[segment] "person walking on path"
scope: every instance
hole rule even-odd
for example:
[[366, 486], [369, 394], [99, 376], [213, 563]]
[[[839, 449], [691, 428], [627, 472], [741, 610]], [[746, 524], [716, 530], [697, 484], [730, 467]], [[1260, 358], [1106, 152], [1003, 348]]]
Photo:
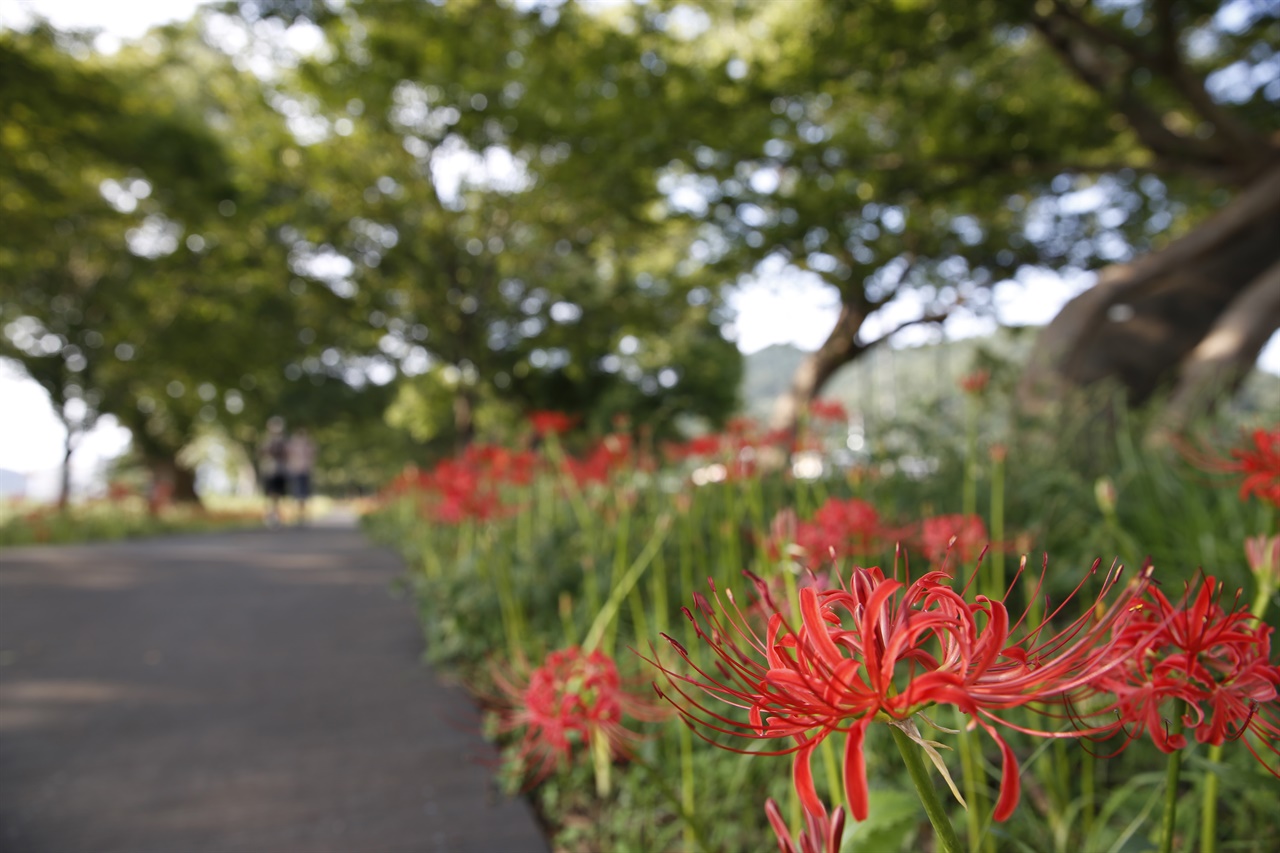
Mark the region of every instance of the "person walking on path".
[[280, 503], [286, 492], [286, 454], [287, 440], [285, 434], [285, 423], [283, 418], [276, 416], [269, 419], [267, 425], [267, 434], [259, 448], [259, 473], [264, 493], [268, 503], [265, 520], [267, 525], [273, 527], [280, 523]]
[[311, 494], [312, 486], [312, 474], [316, 453], [316, 446], [310, 438], [306, 429], [299, 427], [291, 434], [285, 446], [285, 470], [291, 494], [297, 502], [298, 514], [297, 524], [304, 525], [306, 518], [306, 503]]

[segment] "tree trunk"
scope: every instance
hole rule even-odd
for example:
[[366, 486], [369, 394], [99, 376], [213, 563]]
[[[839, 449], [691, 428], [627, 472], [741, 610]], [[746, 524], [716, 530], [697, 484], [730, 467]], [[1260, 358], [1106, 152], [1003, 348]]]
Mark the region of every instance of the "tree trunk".
[[200, 505], [202, 502], [195, 488], [196, 476], [195, 471], [181, 464], [174, 457], [152, 458], [148, 466], [151, 472], [152, 480], [148, 497], [148, 506], [152, 516], [169, 503], [183, 503]]
[[173, 498], [175, 502], [201, 504], [202, 502], [196, 490], [196, 472], [190, 468], [180, 465], [175, 465]]
[[794, 431], [801, 412], [805, 411], [829, 378], [843, 366], [853, 360], [867, 348], [857, 342], [857, 334], [866, 318], [865, 310], [843, 303], [836, 324], [827, 339], [819, 349], [806, 356], [796, 371], [789, 389], [776, 400], [770, 420], [771, 428], [778, 430]]
[[70, 502], [71, 484], [71, 461], [75, 445], [75, 435], [70, 425], [64, 422], [66, 429], [66, 437], [64, 443], [64, 456], [61, 467], [60, 478], [60, 489], [57, 507], [60, 512], [65, 512]]
[[1280, 327], [1280, 260], [1269, 268], [1243, 291], [1220, 316], [1210, 331], [1185, 360], [1181, 368], [1179, 381], [1167, 406], [1167, 427], [1178, 431], [1197, 416], [1208, 413], [1217, 401], [1237, 389], [1274, 331]]
[[471, 393], [464, 387], [460, 386], [456, 391], [453, 400], [455, 439], [457, 449], [462, 450], [473, 440], [475, 431], [474, 416], [474, 403]]
[[[1189, 399], [1204, 400], [1204, 382], [1246, 373], [1277, 323], [1274, 313], [1260, 309], [1268, 303], [1268, 272], [1280, 259], [1280, 169], [1273, 169], [1199, 227], [1160, 250], [1131, 263], [1102, 270], [1097, 285], [1070, 301], [1040, 335], [1019, 390], [1025, 407], [1034, 411], [1061, 398], [1068, 389], [1086, 387], [1108, 379], [1120, 382], [1131, 403], [1143, 403], [1159, 390], [1172, 386], [1182, 364], [1187, 372], [1181, 404], [1189, 413], [1194, 406]], [[1225, 348], [1226, 334], [1244, 335], [1235, 347]], [[1223, 323], [1228, 324], [1212, 346], [1205, 341]], [[1202, 343], [1209, 348], [1193, 356]], [[1205, 366], [1212, 355], [1212, 370]]]

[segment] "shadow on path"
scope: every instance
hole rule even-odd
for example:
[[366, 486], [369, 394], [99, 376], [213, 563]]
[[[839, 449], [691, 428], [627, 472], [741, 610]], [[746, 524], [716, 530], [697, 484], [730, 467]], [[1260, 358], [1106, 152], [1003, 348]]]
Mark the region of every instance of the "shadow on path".
[[478, 735], [479, 715], [461, 689], [442, 686], [419, 661], [423, 643], [410, 606], [388, 592], [402, 565], [390, 552], [373, 548], [356, 531], [330, 528], [196, 536], [104, 545], [0, 551], [0, 850], [15, 853], [86, 851], [370, 851], [476, 851], [486, 853], [547, 850], [526, 803], [497, 795], [488, 769], [496, 756]]

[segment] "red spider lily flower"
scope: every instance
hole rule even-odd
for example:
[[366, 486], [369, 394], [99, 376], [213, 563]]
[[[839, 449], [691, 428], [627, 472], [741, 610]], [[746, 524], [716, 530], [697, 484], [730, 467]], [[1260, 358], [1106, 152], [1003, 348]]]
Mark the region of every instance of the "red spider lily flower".
[[963, 377], [958, 381], [961, 388], [966, 394], [975, 395], [979, 395], [984, 392], [988, 385], [991, 377], [989, 370], [981, 369], [972, 372]]
[[834, 423], [847, 423], [849, 418], [848, 413], [844, 406], [837, 401], [819, 399], [812, 401], [809, 405], [809, 415], [812, 420]]
[[577, 646], [549, 653], [542, 665], [533, 670], [526, 683], [521, 684], [495, 670], [495, 683], [511, 707], [501, 715], [499, 730], [508, 732], [525, 729], [518, 753], [521, 767], [532, 774], [530, 785], [536, 783], [570, 760], [576, 748], [588, 746], [595, 738], [603, 738], [614, 758], [626, 758], [641, 736], [623, 726], [623, 714], [638, 720], [654, 720], [660, 717], [656, 706], [624, 690], [615, 662], [600, 650], [585, 653]]
[[382, 492], [383, 498], [391, 498], [418, 491], [428, 487], [428, 475], [413, 465], [408, 465], [385, 486]]
[[486, 520], [494, 517], [502, 508], [496, 492], [496, 484], [489, 481], [482, 469], [464, 459], [448, 459], [442, 461], [425, 477], [420, 480], [424, 493], [424, 512], [442, 523], [457, 524], [467, 519]]
[[765, 806], [766, 815], [778, 841], [780, 853], [839, 853], [845, 824], [845, 813], [843, 807], [837, 807], [830, 818], [805, 811], [805, 828], [797, 838], [793, 839], [789, 829], [775, 801], [770, 797]]
[[681, 461], [691, 459], [714, 457], [721, 452], [722, 437], [718, 434], [710, 434], [690, 439], [682, 443], [667, 442], [663, 447], [666, 457], [671, 461]]
[[[1101, 604], [1118, 582], [1120, 569], [1107, 573], [1095, 607], [1054, 636], [1044, 639], [1045, 624], [1024, 628], [1018, 640], [1012, 634], [1027, 618], [1012, 621], [1003, 603], [980, 595], [968, 603], [943, 571], [932, 571], [909, 584], [884, 576], [880, 568], [854, 568], [847, 584], [828, 590], [801, 589], [799, 593], [800, 624], [793, 626], [775, 604], [763, 633], [756, 630], [738, 608], [731, 592], [726, 592], [728, 607], [715, 592], [717, 606], [695, 593], [698, 615], [683, 611], [717, 658], [714, 671], [696, 666], [680, 643], [663, 635], [693, 672], [690, 676], [654, 661], [677, 696], [668, 697], [694, 732], [715, 743], [699, 729], [751, 738], [794, 739], [794, 745], [763, 754], [794, 754], [793, 777], [798, 795], [810, 815], [826, 813], [814, 786], [810, 762], [814, 749], [831, 733], [845, 733], [844, 781], [852, 817], [864, 821], [868, 807], [863, 741], [867, 727], [874, 721], [903, 722], [936, 704], [952, 705], [970, 717], [969, 728], [981, 728], [997, 742], [1003, 755], [1002, 785], [994, 816], [1002, 822], [1012, 814], [1021, 793], [1016, 756], [996, 728], [998, 724], [1043, 737], [1068, 738], [1110, 731], [1112, 725], [1059, 732], [1033, 730], [1001, 718], [1000, 712], [1034, 703], [1041, 707], [1067, 706], [1067, 696], [1089, 687], [1093, 679], [1119, 665], [1116, 655], [1128, 648], [1112, 628], [1129, 614], [1129, 605], [1149, 580], [1149, 569], [1124, 588], [1108, 609]], [[744, 712], [745, 720], [712, 709], [690, 687]], [[766, 584], [748, 573], [763, 600], [773, 602]]]
[[1257, 740], [1274, 754], [1280, 732], [1275, 723], [1275, 705], [1280, 685], [1280, 667], [1270, 663], [1270, 627], [1258, 621], [1236, 601], [1229, 610], [1221, 605], [1222, 584], [1208, 575], [1194, 592], [1190, 584], [1176, 607], [1158, 589], [1152, 588], [1134, 605], [1131, 618], [1116, 626], [1119, 642], [1131, 648], [1121, 664], [1094, 678], [1093, 685], [1108, 703], [1093, 715], [1115, 714], [1126, 737], [1118, 751], [1146, 732], [1158, 748], [1167, 753], [1186, 747], [1186, 735], [1169, 733], [1160, 710], [1168, 700], [1182, 700], [1187, 708], [1182, 720], [1198, 742], [1217, 745], [1249, 733], [1249, 749], [1262, 761], [1252, 741]]
[[623, 434], [611, 434], [598, 443], [584, 459], [564, 458], [564, 467], [580, 486], [592, 483], [606, 483], [614, 472], [632, 461], [632, 442], [630, 436]]
[[528, 421], [535, 432], [540, 435], [555, 434], [563, 434], [572, 428], [577, 423], [577, 418], [560, 411], [540, 411], [532, 411], [528, 416]]
[[797, 525], [795, 542], [807, 554], [809, 567], [813, 569], [832, 560], [839, 560], [852, 556], [866, 557], [879, 550], [888, 532], [883, 526], [878, 512], [870, 503], [857, 499], [841, 500], [832, 498], [826, 501], [815, 513], [812, 521]]
[[924, 555], [931, 563], [941, 564], [951, 552], [959, 563], [966, 563], [977, 558], [988, 543], [988, 534], [982, 519], [976, 515], [953, 514], [932, 517], [924, 520], [921, 525], [920, 541]]
[[1246, 475], [1240, 487], [1240, 497], [1243, 501], [1251, 494], [1256, 494], [1260, 499], [1280, 508], [1280, 424], [1270, 430], [1257, 429], [1252, 434], [1253, 448], [1239, 448], [1231, 450], [1232, 463], [1228, 463], [1228, 470]]
[[1239, 492], [1239, 497], [1243, 502], [1253, 495], [1264, 501], [1280, 508], [1280, 424], [1268, 429], [1256, 429], [1249, 437], [1244, 446], [1231, 449], [1227, 460], [1180, 440], [1174, 443], [1190, 462], [1209, 472], [1244, 475]]

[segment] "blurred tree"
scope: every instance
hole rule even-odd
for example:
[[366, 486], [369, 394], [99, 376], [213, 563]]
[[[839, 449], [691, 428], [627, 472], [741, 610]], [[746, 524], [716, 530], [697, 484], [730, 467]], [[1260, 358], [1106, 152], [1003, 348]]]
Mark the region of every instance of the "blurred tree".
[[[362, 367], [379, 338], [362, 317], [352, 317], [340, 287], [310, 287], [290, 269], [313, 261], [299, 229], [324, 218], [328, 207], [310, 188], [305, 152], [261, 82], [203, 39], [200, 23], [164, 28], [111, 57], [93, 56], [78, 37], [45, 29], [4, 35], [6, 124], [2, 139], [9, 147], [0, 195], [15, 221], [0, 245], [7, 355], [17, 358], [50, 394], [68, 429], [68, 450], [99, 413], [112, 413], [132, 432], [135, 452], [178, 500], [195, 500], [195, 476], [180, 452], [200, 430], [222, 429], [253, 456], [258, 434], [269, 415], [291, 410], [315, 414], [298, 389], [349, 405], [358, 387], [370, 387]], [[361, 411], [376, 429], [382, 413], [348, 405], [344, 412]]]
[[0, 32], [0, 204], [5, 220], [0, 232], [0, 310], [5, 322], [0, 354], [18, 361], [47, 392], [67, 432], [60, 505], [67, 503], [69, 460], [79, 438], [108, 406], [103, 384], [113, 362], [131, 359], [134, 348], [117, 342], [122, 294], [128, 291], [138, 272], [130, 244], [164, 237], [164, 210], [191, 210], [226, 192], [222, 151], [192, 115], [138, 98], [134, 80], [102, 69], [82, 39], [41, 26], [29, 32]]
[[[802, 365], [776, 415], [786, 424], [840, 366], [910, 325], [942, 321], [960, 307], [982, 314], [992, 308], [992, 287], [1032, 264], [1074, 275], [1110, 265], [1103, 281], [1049, 329], [1026, 381], [1052, 374], [1079, 385], [1117, 377], [1137, 401], [1149, 396], [1202, 340], [1205, 348], [1183, 366], [1179, 401], [1235, 383], [1276, 325], [1275, 286], [1263, 272], [1273, 260], [1257, 241], [1274, 227], [1275, 15], [1241, 2], [978, 2], [803, 0], [773, 3], [667, 1], [604, 7], [568, 3], [349, 4], [341, 12], [314, 11], [341, 60], [314, 68], [316, 85], [357, 97], [377, 115], [416, 110], [423, 127], [407, 141], [433, 151], [454, 144], [511, 151], [531, 177], [572, 201], [579, 216], [610, 216], [690, 234], [682, 268], [730, 282], [748, 270], [768, 276], [791, 269], [817, 275], [841, 295], [840, 316], [827, 342]], [[1134, 273], [1127, 264], [1203, 222], [1238, 190], [1240, 201], [1191, 242]], [[302, 5], [245, 0], [247, 15], [298, 14]], [[1177, 268], [1180, 283], [1157, 273]]]
[[[713, 279], [681, 265], [697, 235], [693, 224], [648, 215], [642, 209], [658, 196], [649, 177], [642, 118], [631, 115], [629, 102], [587, 117], [591, 128], [574, 123], [572, 140], [547, 124], [580, 87], [597, 83], [596, 70], [607, 55], [639, 49], [610, 25], [566, 9], [563, 27], [551, 27], [540, 14], [492, 4], [354, 4], [338, 14], [316, 13], [332, 48], [301, 68], [304, 92], [324, 106], [317, 112], [333, 132], [312, 147], [327, 163], [316, 188], [337, 214], [315, 244], [349, 270], [362, 309], [385, 331], [379, 346], [404, 372], [428, 375], [405, 390], [395, 418], [421, 434], [465, 443], [474, 434], [477, 403], [498, 398], [520, 410], [555, 408], [581, 413], [586, 424], [603, 429], [616, 413], [668, 427], [679, 412], [722, 420], [735, 406], [741, 358], [719, 331], [721, 316]], [[248, 24], [274, 13], [290, 19], [299, 10], [291, 4], [241, 3], [241, 14]], [[446, 429], [440, 417], [439, 396], [449, 392], [452, 420]], [[596, 128], [609, 139], [582, 136]]]
[[[1082, 386], [1110, 378], [1123, 382], [1132, 400], [1142, 401], [1163, 384], [1173, 384], [1167, 424], [1181, 426], [1238, 387], [1269, 338], [1280, 326], [1280, 180], [1280, 88], [1280, 15], [1274, 5], [1233, 2], [1159, 2], [1143, 3], [1035, 4], [1028, 17], [1039, 37], [1110, 115], [1116, 138], [1137, 149], [1131, 160], [1153, 188], [1167, 182], [1170, 196], [1192, 213], [1167, 234], [1178, 239], [1137, 243], [1124, 261], [1103, 270], [1096, 285], [1070, 303], [1043, 333], [1023, 386], [1030, 394], [1040, 394], [1056, 380]], [[1162, 230], [1148, 219], [1147, 232]]]
[[[1073, 302], [1045, 332], [1025, 381], [1030, 388], [1051, 374], [1074, 386], [1117, 378], [1138, 402], [1178, 374], [1174, 407], [1185, 413], [1239, 382], [1280, 320], [1274, 234], [1280, 231], [1280, 173], [1276, 172], [1280, 90], [1275, 71], [1276, 15], [1246, 2], [1146, 2], [846, 2], [815, 0], [788, 4], [703, 4], [701, 27], [733, 33], [719, 53], [726, 78], [737, 78], [743, 107], [723, 136], [711, 138], [675, 171], [704, 194], [707, 219], [718, 224], [728, 267], [773, 256], [820, 276], [840, 292], [842, 311], [829, 339], [799, 370], [777, 416], [786, 424], [840, 366], [905, 325], [940, 319], [961, 305], [981, 311], [991, 305], [990, 286], [1030, 263], [1072, 273], [1107, 266], [1099, 285]], [[900, 319], [872, 339], [864, 330], [868, 316], [892, 311]], [[672, 4], [642, 13], [672, 17], [688, 5]]]

